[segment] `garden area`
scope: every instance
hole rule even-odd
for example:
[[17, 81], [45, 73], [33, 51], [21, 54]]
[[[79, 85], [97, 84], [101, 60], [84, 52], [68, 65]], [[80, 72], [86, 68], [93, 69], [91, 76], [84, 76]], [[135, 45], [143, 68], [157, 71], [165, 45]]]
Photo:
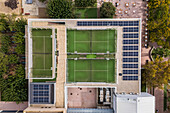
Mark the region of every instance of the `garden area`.
[[75, 14], [76, 18], [97, 18], [97, 8], [75, 8], [74, 11], [75, 9]]
[[70, 0], [49, 0], [47, 4], [47, 12], [50, 18], [99, 18], [98, 12], [100, 12], [100, 18], [114, 18], [112, 17], [116, 14], [115, 13], [116, 8], [114, 7], [112, 3], [108, 2], [104, 2], [100, 8], [99, 10], [97, 7], [97, 0], [74, 0], [74, 2]]
[[16, 19], [16, 16], [14, 15], [7, 15], [1, 14], [0, 17], [0, 63], [0, 85], [1, 101], [14, 101], [18, 103], [25, 101], [27, 101], [27, 81], [25, 78], [25, 37], [24, 39], [25, 31], [25, 25], [27, 25], [27, 21], [25, 19], [21, 18]]

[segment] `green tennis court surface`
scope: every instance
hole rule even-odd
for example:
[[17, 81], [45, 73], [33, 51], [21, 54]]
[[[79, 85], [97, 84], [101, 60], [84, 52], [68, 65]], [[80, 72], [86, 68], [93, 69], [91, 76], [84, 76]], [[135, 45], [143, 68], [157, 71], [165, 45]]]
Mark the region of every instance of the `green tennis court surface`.
[[32, 29], [32, 58], [33, 62], [32, 75], [33, 78], [51, 78], [52, 76], [52, 69], [51, 71], [52, 63], [52, 40], [51, 36], [52, 34], [52, 30], [50, 29]]
[[115, 51], [116, 46], [115, 39], [116, 35], [115, 30], [107, 29], [109, 30], [67, 30], [67, 47], [68, 52], [73, 52], [77, 51], [79, 53], [106, 53], [108, 50], [110, 53], [114, 53]]
[[93, 60], [89, 59], [84, 60], [84, 59], [75, 60], [71, 59], [68, 59], [68, 74], [67, 76], [68, 82], [101, 82], [114, 83], [115, 81], [115, 60], [111, 59], [113, 60], [97, 59]]

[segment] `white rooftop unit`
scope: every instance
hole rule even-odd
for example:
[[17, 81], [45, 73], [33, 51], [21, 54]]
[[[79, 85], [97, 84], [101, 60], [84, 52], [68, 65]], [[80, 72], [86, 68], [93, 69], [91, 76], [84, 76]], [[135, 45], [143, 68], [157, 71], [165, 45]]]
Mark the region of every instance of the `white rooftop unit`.
[[115, 111], [117, 111], [114, 113], [155, 113], [155, 97], [147, 93], [142, 93], [138, 95], [128, 94], [123, 95], [121, 94], [117, 94], [116, 97], [116, 107]]

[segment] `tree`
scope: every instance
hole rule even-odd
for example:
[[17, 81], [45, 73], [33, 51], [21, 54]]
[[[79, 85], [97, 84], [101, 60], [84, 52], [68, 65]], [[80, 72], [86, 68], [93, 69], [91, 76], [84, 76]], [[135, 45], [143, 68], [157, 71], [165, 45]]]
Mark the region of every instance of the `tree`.
[[1, 48], [1, 52], [6, 53], [8, 53], [11, 42], [10, 37], [6, 35], [2, 35], [1, 38], [1, 43], [2, 41], [1, 46], [0, 50]]
[[11, 31], [15, 31], [25, 33], [25, 25], [27, 25], [27, 20], [23, 18], [18, 18], [14, 23], [12, 27], [11, 25]]
[[157, 42], [157, 44], [161, 46], [166, 48], [170, 48], [170, 44], [169, 46], [170, 41], [169, 36], [170, 38], [170, 26], [169, 22], [170, 20], [169, 15], [170, 17], [169, 8], [170, 2], [167, 0], [150, 0], [148, 5], [149, 7], [149, 14], [147, 23], [148, 25], [149, 34], [149, 38], [151, 42]]
[[15, 76], [11, 75], [7, 76], [9, 77], [5, 79], [1, 78], [0, 79], [0, 88], [2, 92], [2, 97], [3, 101], [14, 101], [18, 103], [24, 101], [28, 100], [27, 99], [27, 80], [26, 80], [24, 75], [25, 73], [24, 66], [21, 65], [17, 65], [16, 75]]
[[49, 14], [50, 18], [71, 18], [75, 17], [73, 15], [73, 10], [72, 1], [70, 0], [49, 0], [48, 4], [47, 5], [47, 13]]
[[17, 0], [8, 0], [6, 1], [5, 2], [5, 6], [7, 6], [11, 8], [13, 10], [19, 7], [17, 5]]
[[89, 7], [89, 6], [93, 7], [95, 4], [96, 2], [97, 4], [97, 0], [75, 0], [75, 6], [78, 7]]
[[5, 53], [0, 52], [0, 76], [2, 72], [3, 73], [6, 73], [8, 69], [8, 65], [9, 63], [8, 59], [8, 55], [3, 54]]
[[18, 43], [23, 44], [25, 42], [24, 33], [20, 32], [16, 32], [14, 35], [14, 39], [15, 43], [20, 44]]
[[144, 66], [145, 71], [143, 73], [144, 82], [146, 83], [147, 87], [151, 88], [151, 87], [155, 88], [156, 87], [162, 88], [163, 83], [164, 84], [168, 84], [168, 82], [170, 79], [170, 60], [166, 61], [163, 61], [163, 58], [161, 58], [157, 57], [155, 60], [148, 63]]
[[16, 48], [15, 47], [15, 51], [18, 53], [16, 54], [24, 54], [25, 52], [25, 45], [21, 44], [18, 44]]
[[114, 14], [115, 16], [115, 11], [116, 9], [111, 2], [104, 2], [100, 8], [100, 17], [103, 18], [112, 18], [113, 16]]
[[6, 15], [2, 14], [0, 16], [0, 32], [3, 32], [1, 31], [6, 32], [7, 29], [8, 31], [8, 21], [6, 19]]
[[13, 54], [12, 54], [8, 56], [8, 59], [10, 64], [14, 64], [18, 63], [19, 59], [19, 57], [17, 55]]

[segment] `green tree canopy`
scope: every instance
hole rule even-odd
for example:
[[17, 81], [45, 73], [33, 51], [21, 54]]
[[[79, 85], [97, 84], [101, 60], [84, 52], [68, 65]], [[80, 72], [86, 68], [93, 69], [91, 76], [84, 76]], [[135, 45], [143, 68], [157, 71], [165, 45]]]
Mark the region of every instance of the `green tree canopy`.
[[97, 0], [75, 0], [75, 6], [78, 7], [89, 7], [89, 6], [93, 7], [95, 4], [96, 2], [97, 4]]
[[112, 18], [113, 16], [114, 14], [115, 16], [115, 11], [116, 9], [111, 2], [104, 2], [100, 8], [100, 17], [103, 18]]
[[11, 43], [10, 36], [6, 35], [2, 35], [1, 37], [0, 35], [1, 41], [1, 49], [0, 47], [1, 52], [6, 53], [8, 53], [9, 49]]
[[8, 54], [8, 59], [10, 64], [15, 64], [19, 62], [19, 57], [17, 55], [13, 54], [9, 55]]
[[18, 43], [23, 44], [25, 42], [24, 33], [20, 32], [16, 32], [14, 35], [14, 39], [15, 43], [17, 43], [20, 44]]
[[5, 33], [7, 29], [8, 31], [8, 22], [6, 18], [6, 15], [2, 14], [0, 16], [0, 32], [5, 31]]
[[11, 30], [14, 31], [12, 30], [19, 32], [25, 33], [25, 25], [27, 25], [27, 20], [23, 18], [19, 18], [14, 22], [13, 27]]
[[157, 57], [155, 60], [148, 63], [144, 66], [144, 70], [145, 69], [142, 76], [143, 76], [144, 80], [144, 81], [149, 88], [153, 87], [157, 87], [162, 88], [163, 83], [164, 84], [168, 84], [168, 82], [170, 79], [170, 60], [166, 61], [163, 61], [163, 58], [161, 58]]
[[7, 72], [9, 61], [8, 60], [8, 56], [1, 52], [0, 53], [0, 73], [3, 73]]
[[18, 44], [16, 48], [15, 47], [15, 51], [18, 53], [16, 54], [24, 54], [25, 52], [25, 45], [21, 44]]
[[24, 67], [22, 65], [18, 65], [17, 68], [16, 74], [13, 76], [14, 75], [9, 75], [8, 78], [5, 79], [1, 78], [0, 81], [0, 87], [3, 95], [2, 96], [4, 97], [2, 97], [4, 101], [14, 101], [18, 103], [24, 101], [28, 100], [27, 99], [27, 80], [25, 78], [24, 71]]
[[73, 10], [72, 1], [70, 0], [49, 0], [47, 6], [47, 13], [49, 14], [50, 18], [71, 18], [75, 17], [73, 15]]
[[170, 19], [170, 15], [169, 11], [170, 11], [169, 9], [170, 1], [166, 0], [149, 0], [149, 5], [148, 3], [149, 9], [148, 23], [147, 21], [148, 25], [149, 35], [150, 41], [155, 42], [157, 42], [158, 45], [168, 48], [170, 48], [170, 23], [169, 25]]

